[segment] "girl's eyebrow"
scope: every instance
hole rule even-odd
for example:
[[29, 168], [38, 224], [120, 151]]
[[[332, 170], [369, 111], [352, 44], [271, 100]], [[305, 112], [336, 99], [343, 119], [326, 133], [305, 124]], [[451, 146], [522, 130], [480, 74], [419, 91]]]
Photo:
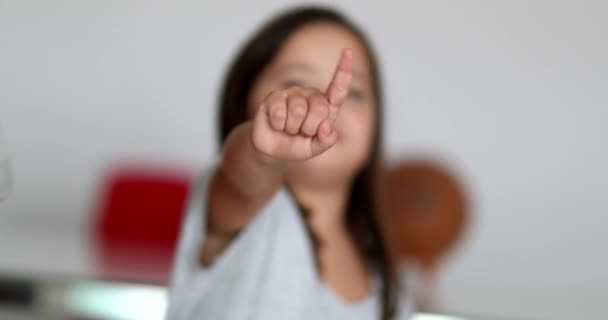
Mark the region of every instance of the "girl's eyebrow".
[[[314, 68], [309, 64], [304, 63], [300, 62], [296, 62], [294, 63], [284, 64], [276, 66], [271, 69], [271, 74], [276, 74], [274, 73], [280, 74], [287, 71], [292, 70], [298, 70], [306, 72], [313, 72]], [[362, 80], [367, 78], [365, 74], [355, 69], [353, 72], [353, 79]]]

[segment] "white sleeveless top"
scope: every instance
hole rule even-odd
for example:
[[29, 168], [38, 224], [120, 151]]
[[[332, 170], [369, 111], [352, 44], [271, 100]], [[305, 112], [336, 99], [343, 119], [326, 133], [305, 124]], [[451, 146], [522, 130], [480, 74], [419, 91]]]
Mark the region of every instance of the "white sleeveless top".
[[[200, 267], [198, 261], [200, 246], [204, 242], [208, 188], [213, 172], [209, 171], [194, 182], [186, 210], [173, 268], [167, 320], [195, 320], [202, 319], [225, 320], [238, 320], [243, 319], [260, 320], [357, 319], [378, 319], [380, 312], [378, 280], [374, 282], [373, 291], [365, 300], [355, 303], [345, 303], [323, 284], [317, 274], [313, 248], [303, 221], [287, 190], [281, 189], [274, 197], [238, 235], [214, 261], [210, 267]], [[397, 320], [409, 319], [411, 304], [408, 298], [400, 302]]]

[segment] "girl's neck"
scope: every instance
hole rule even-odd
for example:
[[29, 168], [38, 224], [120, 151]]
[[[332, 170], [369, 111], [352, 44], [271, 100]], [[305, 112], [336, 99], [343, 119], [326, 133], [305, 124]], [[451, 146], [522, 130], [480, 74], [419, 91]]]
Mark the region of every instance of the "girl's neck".
[[345, 212], [347, 209], [347, 205], [349, 194], [349, 189], [347, 185], [341, 186], [324, 187], [290, 184], [291, 192], [295, 199], [305, 212], [305, 217], [311, 230], [320, 241], [336, 232], [341, 233], [345, 231]]
[[316, 255], [318, 263], [320, 277], [333, 292], [344, 301], [351, 302], [357, 302], [367, 297], [370, 292], [370, 275], [364, 258], [360, 253], [346, 227], [345, 215], [350, 190], [347, 184], [343, 187], [324, 188], [316, 186], [312, 187], [290, 184], [290, 190], [297, 201], [303, 208], [309, 228], [316, 241]]

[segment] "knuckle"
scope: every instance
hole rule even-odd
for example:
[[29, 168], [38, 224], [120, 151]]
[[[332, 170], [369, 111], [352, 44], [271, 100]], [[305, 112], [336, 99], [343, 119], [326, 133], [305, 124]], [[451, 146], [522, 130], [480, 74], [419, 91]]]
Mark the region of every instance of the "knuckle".
[[280, 108], [276, 108], [272, 110], [270, 115], [272, 120], [277, 121], [284, 121], [286, 117], [286, 114], [284, 110]]
[[287, 92], [284, 90], [276, 90], [275, 92], [274, 90], [272, 97], [276, 100], [281, 100], [281, 101], [285, 100], [288, 96]]
[[270, 101], [266, 104], [268, 105], [267, 107], [269, 111], [271, 114], [273, 113], [281, 110], [284, 109], [284, 104], [279, 100], [272, 100], [274, 101]]
[[325, 101], [326, 99], [325, 94], [319, 91], [313, 95], [312, 94], [311, 99], [313, 99], [317, 101]]
[[329, 114], [329, 105], [325, 100], [325, 99], [320, 98], [314, 100], [312, 106], [313, 106], [311, 112], [314, 112], [315, 116], [317, 116], [321, 118], [326, 118]]
[[318, 89], [310, 87], [305, 87], [307, 88], [303, 88], [303, 93], [307, 96], [313, 96], [319, 93], [320, 91]]
[[306, 104], [301, 101], [295, 101], [291, 106], [291, 110], [290, 110], [293, 115], [297, 117], [303, 117], [305, 116], [307, 112], [307, 108]]

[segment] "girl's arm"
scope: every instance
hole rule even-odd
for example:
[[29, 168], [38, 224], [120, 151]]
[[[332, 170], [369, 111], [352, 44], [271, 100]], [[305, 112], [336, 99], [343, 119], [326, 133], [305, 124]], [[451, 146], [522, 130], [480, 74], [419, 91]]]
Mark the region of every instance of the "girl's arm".
[[282, 183], [282, 170], [279, 162], [261, 154], [254, 147], [251, 141], [253, 123], [249, 121], [238, 126], [229, 135], [224, 146], [222, 161], [211, 180], [209, 192], [207, 231], [207, 238], [203, 246], [200, 262], [204, 265], [209, 265], [215, 256], [225, 248], [236, 233], [252, 219], [255, 213], [271, 199]]
[[222, 162], [211, 181], [209, 193], [207, 235], [201, 256], [201, 264], [206, 265], [210, 264], [214, 257], [224, 249], [238, 232], [251, 221], [257, 212], [270, 201], [284, 181], [284, 166], [287, 161], [301, 161], [310, 159], [324, 152], [337, 142], [337, 134], [333, 124], [338, 114], [339, 109], [347, 95], [352, 77], [352, 51], [344, 49], [332, 80], [326, 92], [310, 88], [294, 87], [270, 93], [264, 100], [258, 109], [254, 119], [237, 126], [228, 136], [223, 151]]

